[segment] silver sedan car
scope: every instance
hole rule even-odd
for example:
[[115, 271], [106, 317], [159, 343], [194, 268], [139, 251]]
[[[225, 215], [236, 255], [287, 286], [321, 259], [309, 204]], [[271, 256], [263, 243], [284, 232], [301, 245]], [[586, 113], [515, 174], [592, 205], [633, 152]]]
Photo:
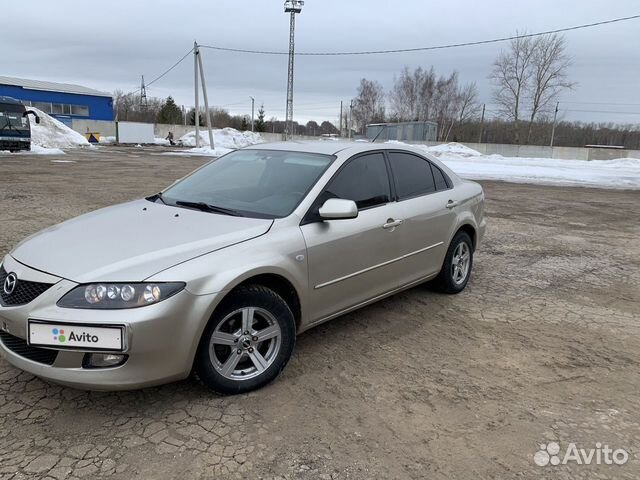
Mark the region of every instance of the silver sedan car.
[[388, 144], [321, 142], [303, 143], [289, 142], [260, 145], [232, 152], [201, 167], [156, 195], [89, 213], [54, 226], [27, 238], [5, 257], [0, 268], [0, 351], [13, 366], [61, 384], [95, 390], [133, 389], [183, 379], [193, 372], [212, 390], [225, 394], [247, 392], [273, 381], [292, 356], [297, 333], [425, 281], [432, 281], [446, 294], [463, 291], [470, 277], [474, 254], [485, 232], [484, 194], [479, 184], [461, 179], [438, 160], [412, 147]]

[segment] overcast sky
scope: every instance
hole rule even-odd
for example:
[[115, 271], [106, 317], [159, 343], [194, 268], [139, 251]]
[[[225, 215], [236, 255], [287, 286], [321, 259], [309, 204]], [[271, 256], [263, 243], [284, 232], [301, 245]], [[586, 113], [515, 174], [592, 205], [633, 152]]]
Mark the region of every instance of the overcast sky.
[[[76, 83], [106, 91], [136, 89], [143, 73], [148, 82], [164, 71], [190, 49], [194, 42], [227, 47], [287, 51], [289, 19], [280, 0], [186, 0], [113, 0], [96, 4], [75, 0], [23, 0], [3, 3], [0, 75]], [[308, 0], [297, 20], [296, 46], [298, 51], [333, 51], [408, 48], [488, 39], [510, 35], [518, 31], [535, 32], [639, 14], [640, 4], [637, 0], [598, 1], [594, 0], [457, 0], [445, 2], [428, 2], [424, 0]], [[426, 52], [356, 57], [296, 57], [295, 119], [303, 123], [310, 119], [337, 121], [341, 99], [348, 103], [362, 77], [379, 81], [388, 91], [401, 67], [434, 66], [438, 73], [448, 74], [457, 69], [463, 82], [475, 81], [488, 110], [492, 110], [491, 87], [487, 77], [492, 62], [505, 43]], [[570, 119], [640, 123], [640, 19], [567, 33], [568, 52], [574, 60], [569, 77], [580, 85], [574, 91], [561, 96], [563, 118]], [[287, 56], [263, 56], [202, 50], [210, 102], [239, 114], [250, 113], [249, 94], [255, 97], [258, 104], [264, 103], [267, 116], [284, 117], [287, 69]], [[190, 57], [168, 75], [147, 89], [149, 95], [164, 97], [172, 94], [179, 104], [193, 105], [193, 63]]]

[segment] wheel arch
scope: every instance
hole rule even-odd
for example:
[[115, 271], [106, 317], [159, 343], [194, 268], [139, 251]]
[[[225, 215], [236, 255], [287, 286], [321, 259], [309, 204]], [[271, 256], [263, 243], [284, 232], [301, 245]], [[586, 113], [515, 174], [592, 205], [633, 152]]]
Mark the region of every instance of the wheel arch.
[[218, 307], [229, 294], [244, 286], [251, 285], [259, 285], [271, 289], [284, 300], [292, 311], [295, 321], [297, 330], [299, 329], [302, 319], [302, 302], [301, 297], [293, 282], [285, 276], [279, 273], [272, 272], [256, 271], [243, 276], [237, 279], [225, 289], [226, 293], [214, 310], [214, 314]]
[[472, 247], [475, 252], [477, 241], [477, 232], [476, 227], [469, 223], [464, 223], [458, 227], [454, 234], [452, 238], [454, 238], [457, 233], [461, 231], [467, 233], [470, 237], [472, 241]]

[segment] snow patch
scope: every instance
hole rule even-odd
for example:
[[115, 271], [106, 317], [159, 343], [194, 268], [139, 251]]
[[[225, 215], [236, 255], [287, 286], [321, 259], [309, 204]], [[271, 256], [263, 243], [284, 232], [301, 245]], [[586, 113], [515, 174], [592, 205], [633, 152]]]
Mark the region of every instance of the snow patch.
[[25, 151], [22, 153], [29, 153], [39, 155], [62, 155], [66, 154], [60, 149], [58, 148], [49, 148], [36, 145], [32, 143], [30, 151]]

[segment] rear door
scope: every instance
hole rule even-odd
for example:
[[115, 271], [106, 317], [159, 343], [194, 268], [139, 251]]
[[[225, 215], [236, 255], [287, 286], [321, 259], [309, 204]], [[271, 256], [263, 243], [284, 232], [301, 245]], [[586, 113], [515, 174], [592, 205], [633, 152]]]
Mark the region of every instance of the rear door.
[[[393, 202], [387, 163], [382, 151], [357, 156], [349, 160], [336, 174], [316, 201], [301, 227], [307, 246], [309, 273], [309, 309], [313, 322], [349, 308], [390, 290], [402, 283], [404, 274], [400, 260], [403, 250], [398, 203]], [[338, 198], [354, 200], [358, 206], [359, 213], [357, 218], [340, 220], [320, 220], [317, 215], [318, 208], [329, 198]]]
[[448, 247], [447, 242], [455, 221], [455, 213], [448, 203], [451, 199], [451, 182], [441, 170], [423, 157], [411, 153], [399, 151], [388, 151], [389, 159], [394, 181], [398, 205], [401, 209], [400, 215], [404, 218], [402, 232], [406, 258], [402, 261], [407, 277], [410, 281], [434, 274], [440, 271]]

